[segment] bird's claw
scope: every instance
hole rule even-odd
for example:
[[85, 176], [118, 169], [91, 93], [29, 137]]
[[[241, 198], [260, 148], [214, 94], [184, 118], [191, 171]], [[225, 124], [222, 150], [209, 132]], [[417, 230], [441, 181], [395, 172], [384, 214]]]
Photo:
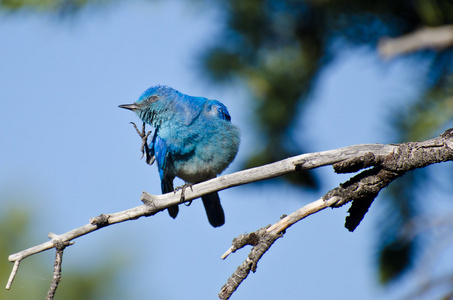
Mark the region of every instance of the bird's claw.
[[144, 156], [146, 151], [147, 158], [146, 160], [148, 164], [150, 164], [149, 161], [152, 160], [148, 158], [149, 149], [148, 148], [147, 140], [149, 136], [151, 133], [151, 131], [146, 132], [145, 127], [145, 122], [143, 122], [142, 129], [142, 131], [139, 131], [139, 130], [134, 122], [130, 122], [130, 125], [131, 123], [140, 137], [141, 137], [142, 141], [141, 147], [140, 150], [142, 153], [141, 160]]
[[[185, 189], [188, 187], [190, 187], [191, 191], [193, 191], [193, 187], [192, 189], [193, 184], [189, 183], [186, 182], [184, 185], [177, 187], [174, 189], [174, 193], [175, 193], [180, 190], [181, 190], [181, 195], [180, 202], [184, 202], [185, 200]], [[192, 202], [193, 201], [188, 201], [190, 202], [186, 205], [189, 206]]]

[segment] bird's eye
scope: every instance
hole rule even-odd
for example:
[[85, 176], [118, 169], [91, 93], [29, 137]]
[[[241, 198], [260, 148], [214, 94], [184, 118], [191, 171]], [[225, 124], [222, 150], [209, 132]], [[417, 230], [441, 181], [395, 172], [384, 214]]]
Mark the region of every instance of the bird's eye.
[[150, 96], [147, 100], [148, 101], [151, 103], [153, 103], [157, 101], [158, 99], [158, 97], [154, 95]]

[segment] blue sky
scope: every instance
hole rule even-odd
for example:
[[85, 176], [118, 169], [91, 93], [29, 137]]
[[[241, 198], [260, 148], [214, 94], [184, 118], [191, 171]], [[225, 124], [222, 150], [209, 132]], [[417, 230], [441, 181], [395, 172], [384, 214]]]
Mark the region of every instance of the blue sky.
[[[179, 1], [159, 1], [151, 3], [132, 1], [116, 3], [105, 9], [85, 9], [74, 19], [60, 22], [48, 16], [23, 13], [1, 16], [0, 77], [1, 86], [0, 135], [0, 196], [5, 199], [16, 198], [15, 205], [26, 207], [33, 212], [33, 239], [29, 246], [46, 241], [47, 232], [62, 233], [87, 223], [89, 218], [104, 213], [116, 212], [141, 204], [139, 198], [142, 191], [160, 194], [160, 183], [155, 166], [148, 167], [140, 157], [140, 140], [129, 123], [138, 119], [133, 113], [117, 108], [119, 104], [132, 103], [149, 85], [166, 84], [188, 94], [217, 99], [227, 105], [233, 120], [241, 129], [242, 144], [237, 159], [225, 172], [230, 173], [238, 170], [241, 163], [259, 142], [251, 123], [252, 106], [244, 88], [238, 85], [223, 87], [213, 86], [201, 76], [195, 61], [200, 52], [217, 37], [222, 27], [222, 14], [212, 7], [186, 5]], [[334, 175], [329, 167], [318, 171], [324, 182], [321, 193], [302, 192], [288, 185], [277, 183], [237, 187], [220, 193], [226, 216], [226, 225], [215, 230], [208, 224], [200, 201], [194, 201], [190, 207], [182, 207], [177, 220], [171, 219], [166, 212], [150, 217], [109, 227], [79, 239], [65, 253], [64, 270], [93, 268], [111, 258], [121, 260], [125, 267], [117, 274], [117, 287], [128, 291], [130, 299], [149, 299], [150, 293], [157, 299], [215, 299], [222, 285], [248, 254], [248, 249], [237, 252], [224, 261], [218, 259], [237, 235], [258, 229], [316, 199], [348, 177]], [[257, 273], [251, 274], [231, 299], [297, 299], [351, 299], [351, 293], [354, 299], [396, 299], [409, 283], [403, 281], [387, 289], [380, 289], [373, 269], [376, 210], [372, 210], [352, 235], [343, 226], [347, 207], [319, 213], [292, 227], [259, 262]], [[299, 121], [308, 151], [321, 151], [359, 143], [396, 142], [387, 140], [391, 129], [383, 121], [393, 109], [404, 109], [404, 103], [419, 92], [417, 82], [427, 67], [407, 58], [383, 65], [370, 48], [350, 49], [340, 47], [332, 65], [324, 70], [311, 96], [312, 101]], [[43, 277], [19, 273], [13, 288], [26, 288], [28, 282], [37, 281], [46, 286], [50, 283], [53, 253], [37, 254], [50, 262], [48, 273]], [[2, 210], [12, 204], [1, 201]]]

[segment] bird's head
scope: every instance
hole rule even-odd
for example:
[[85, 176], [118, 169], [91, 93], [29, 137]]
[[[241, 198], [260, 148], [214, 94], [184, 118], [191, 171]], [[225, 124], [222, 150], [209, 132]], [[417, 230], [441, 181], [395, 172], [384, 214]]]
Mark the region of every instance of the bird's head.
[[168, 105], [169, 99], [171, 99], [176, 95], [173, 95], [179, 92], [167, 86], [158, 85], [149, 88], [144, 92], [140, 96], [136, 102], [131, 104], [119, 105], [120, 108], [128, 109], [134, 112], [145, 122], [154, 126], [157, 121], [155, 116], [161, 112], [165, 110]]

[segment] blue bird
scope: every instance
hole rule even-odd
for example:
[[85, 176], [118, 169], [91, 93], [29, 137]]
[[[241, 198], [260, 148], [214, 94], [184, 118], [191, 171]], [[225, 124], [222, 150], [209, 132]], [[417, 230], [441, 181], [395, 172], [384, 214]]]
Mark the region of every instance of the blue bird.
[[[239, 129], [231, 123], [231, 118], [227, 109], [221, 102], [201, 97], [189, 96], [167, 86], [157, 85], [146, 90], [135, 103], [118, 106], [134, 111], [142, 121], [154, 127], [154, 134], [152, 140], [147, 148], [147, 156], [150, 164], [156, 162], [161, 181], [162, 194], [174, 191], [173, 184], [174, 177], [179, 177], [188, 184], [194, 184], [214, 178], [224, 170], [234, 160], [240, 144]], [[218, 194], [215, 192], [201, 196], [210, 225], [218, 227], [225, 223], [225, 218]], [[170, 216], [174, 218], [178, 215], [178, 205], [167, 208]]]

